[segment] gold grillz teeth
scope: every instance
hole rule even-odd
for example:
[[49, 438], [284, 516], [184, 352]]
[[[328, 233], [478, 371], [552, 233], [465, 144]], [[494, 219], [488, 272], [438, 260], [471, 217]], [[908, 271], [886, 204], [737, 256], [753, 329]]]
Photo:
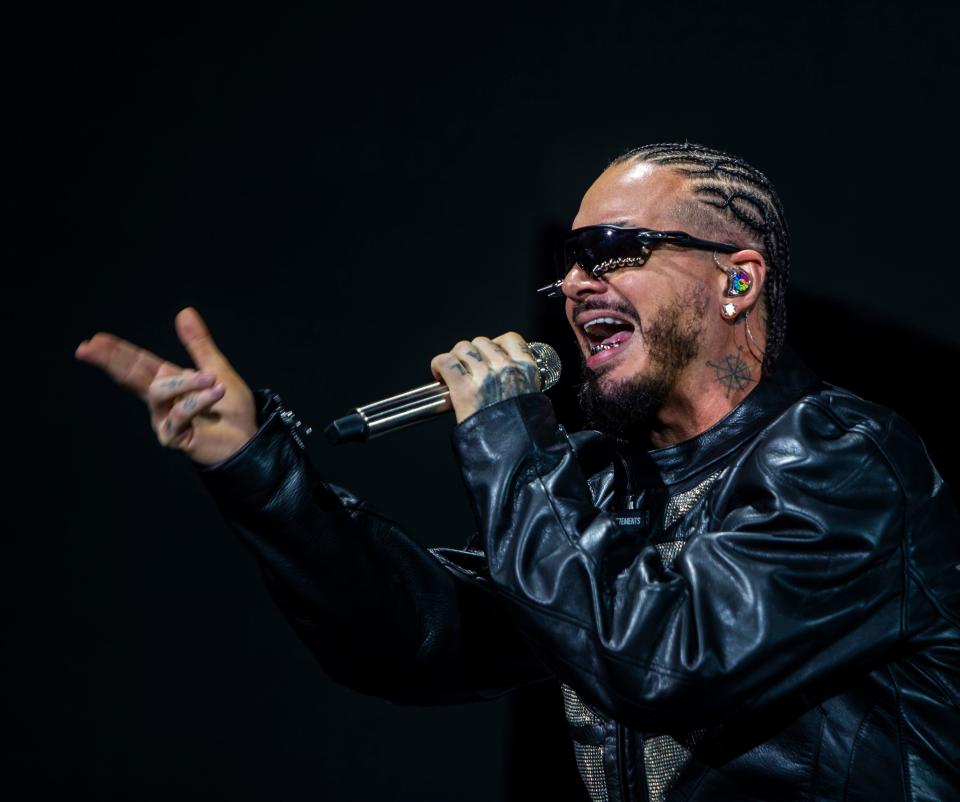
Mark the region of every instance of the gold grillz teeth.
[[619, 347], [622, 341], [611, 343], [602, 343], [598, 345], [590, 347], [590, 352], [591, 356], [606, 350]]

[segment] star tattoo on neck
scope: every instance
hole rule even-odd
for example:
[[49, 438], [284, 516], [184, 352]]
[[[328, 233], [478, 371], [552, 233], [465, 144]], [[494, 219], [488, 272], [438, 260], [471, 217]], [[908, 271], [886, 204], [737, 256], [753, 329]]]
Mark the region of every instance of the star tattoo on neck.
[[707, 361], [707, 365], [714, 369], [716, 381], [725, 388], [727, 398], [738, 391], [744, 390], [747, 386], [755, 381], [751, 375], [749, 366], [741, 357], [739, 351], [735, 354], [726, 355], [721, 362], [717, 363]]

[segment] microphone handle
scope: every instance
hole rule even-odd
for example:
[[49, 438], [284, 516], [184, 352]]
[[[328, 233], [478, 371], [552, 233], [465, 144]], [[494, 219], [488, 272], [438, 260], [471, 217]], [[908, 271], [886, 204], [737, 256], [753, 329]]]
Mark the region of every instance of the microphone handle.
[[366, 441], [395, 430], [421, 422], [438, 414], [449, 397], [449, 389], [441, 382], [435, 382], [398, 395], [361, 407], [331, 422], [324, 431], [328, 439], [334, 445], [352, 441]]

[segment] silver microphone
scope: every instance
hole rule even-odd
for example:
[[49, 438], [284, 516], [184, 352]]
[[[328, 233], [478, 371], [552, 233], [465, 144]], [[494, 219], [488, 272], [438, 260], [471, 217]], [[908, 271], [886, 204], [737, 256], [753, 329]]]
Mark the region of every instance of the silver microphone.
[[[434, 382], [352, 410], [348, 414], [333, 421], [324, 429], [330, 443], [337, 444], [353, 441], [364, 441], [422, 421], [449, 410], [443, 407], [449, 396], [449, 389], [441, 382]], [[561, 364], [556, 351], [550, 345], [538, 342], [530, 342], [529, 346], [539, 367], [540, 390], [544, 391], [554, 386], [560, 378]]]

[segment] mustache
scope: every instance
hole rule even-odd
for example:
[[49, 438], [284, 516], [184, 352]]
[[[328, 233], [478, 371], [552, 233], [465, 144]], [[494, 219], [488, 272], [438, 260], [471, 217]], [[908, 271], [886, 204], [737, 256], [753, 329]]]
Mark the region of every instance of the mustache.
[[617, 312], [636, 321], [638, 318], [636, 311], [631, 305], [619, 300], [612, 300], [604, 301], [598, 298], [590, 298], [584, 301], [574, 304], [571, 314], [571, 318], [575, 319], [582, 313], [597, 310], [603, 310]]

